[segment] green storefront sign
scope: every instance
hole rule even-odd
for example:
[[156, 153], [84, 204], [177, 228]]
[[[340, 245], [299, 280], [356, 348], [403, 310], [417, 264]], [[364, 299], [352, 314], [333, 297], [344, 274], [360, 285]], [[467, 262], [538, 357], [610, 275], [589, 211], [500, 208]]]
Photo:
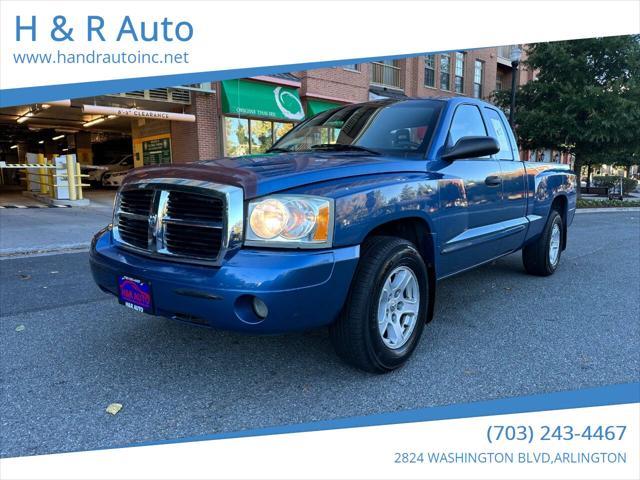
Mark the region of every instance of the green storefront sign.
[[311, 117], [324, 111], [342, 106], [336, 103], [320, 100], [315, 100], [307, 99], [307, 116]]
[[222, 89], [221, 101], [223, 113], [248, 117], [262, 117], [276, 120], [293, 121], [299, 121], [305, 118], [305, 113], [303, 109], [297, 89], [291, 87], [268, 84], [244, 80], [228, 80], [222, 82]]
[[162, 138], [142, 142], [143, 158], [143, 165], [170, 164], [171, 162], [171, 157], [170, 138]]

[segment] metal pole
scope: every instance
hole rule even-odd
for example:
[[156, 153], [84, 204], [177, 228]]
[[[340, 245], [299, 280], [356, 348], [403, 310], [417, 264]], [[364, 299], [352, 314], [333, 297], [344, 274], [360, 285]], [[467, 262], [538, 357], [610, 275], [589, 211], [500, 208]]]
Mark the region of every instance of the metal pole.
[[[39, 168], [38, 173], [40, 174], [39, 179], [42, 183], [40, 185], [40, 193], [44, 194], [48, 194], [48, 187], [46, 181], [47, 180], [45, 174], [47, 169], [43, 168]], [[44, 155], [38, 152], [37, 157], [37, 163], [43, 166], [46, 162]]]
[[512, 130], [514, 126], [515, 116], [516, 94], [516, 76], [517, 72], [518, 62], [512, 62], [512, 71], [511, 94], [511, 99], [509, 115], [509, 122]]
[[81, 200], [83, 199], [82, 182], [81, 172], [81, 168], [80, 164], [76, 161], [75, 166], [76, 179], [77, 195], [77, 199]]
[[76, 200], [75, 179], [75, 172], [74, 157], [71, 155], [66, 155], [67, 184], [68, 185], [69, 199], [72, 200]]

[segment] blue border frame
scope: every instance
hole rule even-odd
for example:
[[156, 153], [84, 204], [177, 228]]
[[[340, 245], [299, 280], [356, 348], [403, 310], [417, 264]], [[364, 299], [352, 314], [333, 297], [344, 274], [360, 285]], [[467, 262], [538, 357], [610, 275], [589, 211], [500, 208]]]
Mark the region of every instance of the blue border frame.
[[120, 448], [236, 438], [352, 428], [431, 421], [535, 412], [636, 403], [640, 403], [640, 382], [633, 382], [578, 390], [500, 399], [462, 404], [426, 408], [404, 411], [346, 418], [233, 432], [195, 436], [172, 440], [155, 441], [131, 444]]
[[356, 63], [367, 63], [378, 60], [400, 59], [429, 54], [448, 53], [467, 49], [458, 49], [435, 52], [423, 52], [407, 54], [336, 60], [306, 63], [269, 66], [202, 72], [101, 81], [7, 89], [0, 89], [0, 107], [5, 107], [66, 99], [81, 98], [130, 91], [181, 85], [194, 83], [211, 82], [304, 70], [333, 67]]

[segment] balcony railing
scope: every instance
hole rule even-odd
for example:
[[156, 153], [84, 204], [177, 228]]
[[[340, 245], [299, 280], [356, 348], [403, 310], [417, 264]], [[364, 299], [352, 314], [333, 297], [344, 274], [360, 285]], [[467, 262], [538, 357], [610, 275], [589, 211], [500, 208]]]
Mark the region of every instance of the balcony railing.
[[497, 47], [497, 57], [501, 59], [508, 60], [506, 61], [510, 62], [510, 57], [511, 51], [515, 48], [519, 46], [515, 45], [504, 45], [506, 46], [501, 46]]
[[371, 73], [371, 82], [372, 84], [401, 89], [403, 88], [402, 84], [401, 71], [400, 67], [394, 64], [391, 64], [379, 62], [373, 62], [370, 69]]

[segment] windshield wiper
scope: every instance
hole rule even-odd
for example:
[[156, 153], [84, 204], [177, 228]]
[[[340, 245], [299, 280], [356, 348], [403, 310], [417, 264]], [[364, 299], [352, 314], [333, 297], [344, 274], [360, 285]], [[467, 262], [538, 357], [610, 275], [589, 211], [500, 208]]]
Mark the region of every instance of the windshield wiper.
[[286, 148], [273, 147], [266, 150], [266, 153], [283, 152], [288, 152], [292, 151]]
[[346, 151], [357, 151], [364, 152], [375, 155], [380, 155], [380, 152], [364, 147], [356, 145], [346, 144], [337, 144], [317, 144], [310, 147], [313, 150], [323, 150]]

